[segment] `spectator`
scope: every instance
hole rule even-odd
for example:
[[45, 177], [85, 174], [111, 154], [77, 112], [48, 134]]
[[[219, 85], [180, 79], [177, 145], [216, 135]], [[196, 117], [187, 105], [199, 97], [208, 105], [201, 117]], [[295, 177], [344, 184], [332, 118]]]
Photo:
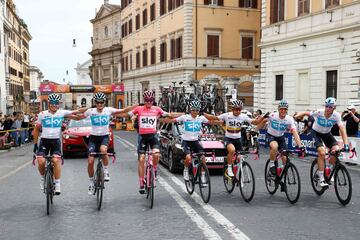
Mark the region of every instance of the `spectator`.
[[[301, 134], [306, 133], [308, 128], [308, 121], [309, 123], [308, 118], [310, 118], [306, 115], [301, 119], [297, 119], [295, 120], [295, 124], [297, 128], [298, 133]], [[294, 112], [296, 113], [292, 116], [294, 116], [298, 113]]]
[[29, 115], [26, 112], [23, 116], [23, 119], [21, 128], [23, 128], [23, 130], [21, 132], [21, 140], [23, 144], [24, 144], [24, 143], [29, 141], [29, 135], [28, 131], [30, 119]]
[[21, 144], [21, 138], [20, 131], [22, 123], [22, 115], [19, 111], [19, 113], [14, 112], [17, 114], [13, 114], [16, 116], [14, 121], [11, 127], [12, 130], [18, 130], [16, 131], [11, 132], [12, 137], [14, 140], [14, 146], [20, 146]]
[[341, 114], [343, 121], [346, 121], [346, 131], [348, 136], [351, 137], [357, 137], [357, 135], [359, 127], [359, 123], [360, 115], [357, 113], [356, 108], [354, 105], [351, 105], [346, 108], [349, 110], [346, 110]]

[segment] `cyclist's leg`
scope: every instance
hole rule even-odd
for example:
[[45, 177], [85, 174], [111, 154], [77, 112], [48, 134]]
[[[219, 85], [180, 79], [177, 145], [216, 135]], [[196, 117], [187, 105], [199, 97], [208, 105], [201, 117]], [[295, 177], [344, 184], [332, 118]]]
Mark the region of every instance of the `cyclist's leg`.
[[269, 159], [270, 159], [269, 167], [272, 174], [276, 174], [275, 162], [277, 153], [278, 151], [278, 147], [279, 147], [278, 143], [275, 138], [271, 135], [267, 135], [270, 149]]
[[48, 154], [49, 150], [46, 145], [45, 141], [42, 139], [41, 138], [38, 150], [36, 156], [38, 163], [38, 169], [41, 176], [44, 177], [45, 171], [45, 159], [44, 157]]
[[189, 166], [191, 163], [191, 151], [187, 141], [182, 140], [182, 146], [185, 154], [184, 165], [184, 167], [183, 176], [185, 180], [189, 180]]
[[[330, 133], [323, 135], [323, 141], [327, 148], [331, 150], [329, 151], [336, 151], [340, 149], [339, 145], [338, 145], [337, 141], [331, 133]], [[335, 163], [335, 158], [334, 156], [330, 156], [330, 160], [329, 161], [331, 165], [334, 165]]]
[[56, 139], [58, 140], [53, 141], [53, 146], [51, 146], [51, 150], [52, 158], [54, 169], [55, 187], [55, 194], [60, 194], [60, 187], [61, 169], [61, 146], [60, 139]]
[[152, 149], [153, 163], [155, 171], [157, 169], [157, 165], [159, 161], [160, 152], [159, 147], [159, 142], [157, 134], [155, 134], [149, 141], [150, 148]]
[[109, 141], [109, 135], [107, 135], [99, 137], [100, 144], [100, 148], [99, 148], [101, 153], [104, 154], [102, 157], [103, 162], [104, 178], [105, 181], [109, 181], [110, 179], [108, 170], [109, 158], [107, 154], [108, 147]]
[[[285, 139], [285, 137], [283, 136], [277, 138], [278, 147], [278, 151], [287, 150], [287, 145]], [[282, 156], [282, 162], [285, 166], [287, 158], [286, 156]]]
[[233, 163], [233, 159], [235, 151], [236, 150], [234, 145], [229, 138], [225, 137], [225, 144], [227, 151], [227, 159], [228, 165], [232, 165]]
[[142, 136], [141, 136], [138, 149], [138, 153], [139, 157], [138, 158], [138, 173], [140, 188], [139, 192], [142, 194], [144, 193], [144, 181], [145, 163], [145, 154], [147, 150], [147, 139], [144, 135]]
[[90, 154], [97, 151], [97, 140], [95, 136], [91, 135], [89, 140], [88, 151], [88, 175], [91, 181], [92, 178], [93, 180], [94, 172], [94, 164], [95, 158], [93, 154]]

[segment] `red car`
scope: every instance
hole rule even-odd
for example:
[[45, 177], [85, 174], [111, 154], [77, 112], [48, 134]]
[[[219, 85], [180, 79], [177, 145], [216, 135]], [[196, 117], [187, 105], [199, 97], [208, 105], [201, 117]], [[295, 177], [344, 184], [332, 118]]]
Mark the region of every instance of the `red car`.
[[[79, 121], [71, 120], [68, 124], [66, 130], [63, 131], [62, 146], [63, 153], [63, 157], [66, 158], [78, 153], [87, 153], [91, 126], [91, 121], [88, 117]], [[110, 138], [108, 152], [114, 153], [114, 136], [113, 131], [111, 127], [109, 127], [110, 134]]]

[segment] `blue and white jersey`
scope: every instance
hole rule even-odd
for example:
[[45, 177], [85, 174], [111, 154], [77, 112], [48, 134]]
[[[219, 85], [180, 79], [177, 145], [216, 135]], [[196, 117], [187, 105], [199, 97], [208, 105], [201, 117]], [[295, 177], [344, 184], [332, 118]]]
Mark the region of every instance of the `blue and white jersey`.
[[90, 117], [91, 122], [92, 126], [90, 133], [91, 135], [100, 136], [109, 135], [109, 131], [110, 117], [112, 114], [118, 111], [117, 109], [110, 107], [104, 107], [102, 111], [103, 112], [97, 112], [99, 111], [95, 108], [88, 109], [84, 114], [86, 117]]
[[296, 129], [295, 123], [293, 117], [286, 115], [285, 118], [281, 119], [278, 112], [274, 112], [276, 113], [271, 113], [268, 118], [268, 128], [267, 133], [268, 133], [273, 136], [278, 137], [283, 136], [286, 131], [288, 131]]
[[61, 133], [61, 127], [65, 116], [70, 114], [74, 111], [62, 110], [58, 110], [53, 114], [48, 111], [48, 110], [39, 113], [36, 123], [37, 124], [42, 126], [42, 129], [41, 138], [54, 139], [60, 139]]
[[336, 124], [338, 124], [339, 127], [343, 125], [343, 122], [342, 124], [340, 113], [333, 111], [332, 115], [328, 118], [325, 117], [325, 110], [323, 109], [319, 109], [315, 111], [313, 111], [309, 114], [314, 117], [314, 122], [312, 128], [314, 130], [317, 132], [324, 134], [331, 132], [332, 127]]
[[190, 115], [186, 114], [176, 118], [176, 122], [183, 122], [184, 129], [184, 133], [181, 135], [182, 139], [182, 140], [189, 141], [197, 141], [201, 132], [202, 123], [206, 123], [209, 121], [203, 116], [198, 116], [195, 118], [194, 118]]

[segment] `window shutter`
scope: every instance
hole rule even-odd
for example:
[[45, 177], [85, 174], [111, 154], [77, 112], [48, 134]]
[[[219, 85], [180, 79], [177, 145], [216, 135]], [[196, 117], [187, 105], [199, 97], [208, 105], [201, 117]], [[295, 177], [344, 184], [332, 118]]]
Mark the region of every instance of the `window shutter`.
[[170, 12], [173, 8], [173, 0], [168, 0], [168, 12]]
[[132, 19], [130, 19], [129, 22], [129, 34], [133, 33], [132, 32]]
[[223, 0], [218, 0], [218, 6], [224, 6]]
[[204, 0], [204, 5], [209, 5], [211, 0]]
[[251, 5], [252, 3], [251, 7], [255, 9], [257, 9], [257, 0], [252, 0]]
[[171, 42], [170, 46], [171, 44], [170, 49], [171, 47], [170, 52], [170, 58], [172, 61], [175, 57], [175, 39], [171, 39], [170, 44]]
[[155, 64], [155, 47], [154, 45], [151, 49], [151, 64]]
[[278, 21], [283, 21], [284, 19], [284, 10], [285, 12], [284, 5], [284, 0], [280, 0], [279, 11], [279, 17]]

